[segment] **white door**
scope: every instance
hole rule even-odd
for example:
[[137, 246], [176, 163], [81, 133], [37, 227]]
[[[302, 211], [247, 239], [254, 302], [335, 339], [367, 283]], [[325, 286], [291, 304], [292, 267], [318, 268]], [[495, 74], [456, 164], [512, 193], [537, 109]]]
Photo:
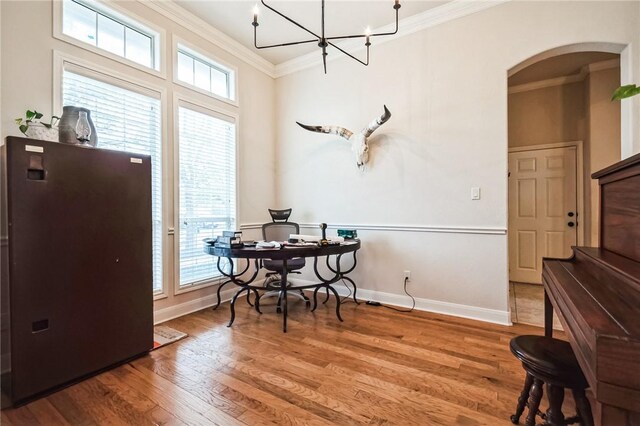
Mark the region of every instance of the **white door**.
[[576, 246], [578, 221], [576, 207], [576, 147], [545, 149], [509, 153], [509, 225], [508, 229], [509, 241], [509, 277], [511, 281], [533, 283], [541, 283], [542, 265], [542, 257], [567, 258], [572, 254], [571, 246]]

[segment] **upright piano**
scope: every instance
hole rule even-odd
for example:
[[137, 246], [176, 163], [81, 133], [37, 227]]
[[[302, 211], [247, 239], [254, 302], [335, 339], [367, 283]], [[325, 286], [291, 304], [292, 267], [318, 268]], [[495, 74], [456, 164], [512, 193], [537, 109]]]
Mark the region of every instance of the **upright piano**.
[[574, 247], [572, 259], [543, 259], [543, 283], [545, 291], [545, 335], [552, 336], [552, 314], [555, 309], [583, 371], [590, 385], [595, 401], [593, 412], [596, 425], [640, 425], [640, 153], [593, 174], [591, 178], [598, 179], [600, 190], [600, 229], [599, 248]]

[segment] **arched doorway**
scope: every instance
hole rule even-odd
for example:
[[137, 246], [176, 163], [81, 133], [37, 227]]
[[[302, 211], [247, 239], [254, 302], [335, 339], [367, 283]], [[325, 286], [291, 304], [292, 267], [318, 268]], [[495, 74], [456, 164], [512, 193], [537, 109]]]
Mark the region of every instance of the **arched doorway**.
[[587, 43], [556, 48], [531, 57], [512, 68], [508, 73], [509, 195], [509, 274], [512, 321], [542, 325], [543, 296], [541, 284], [542, 257], [566, 258], [572, 254], [571, 245], [597, 246], [598, 236], [598, 185], [591, 182], [590, 174], [621, 159], [623, 118], [619, 103], [610, 102], [611, 93], [620, 85], [622, 71], [620, 54], [626, 50], [621, 44]]

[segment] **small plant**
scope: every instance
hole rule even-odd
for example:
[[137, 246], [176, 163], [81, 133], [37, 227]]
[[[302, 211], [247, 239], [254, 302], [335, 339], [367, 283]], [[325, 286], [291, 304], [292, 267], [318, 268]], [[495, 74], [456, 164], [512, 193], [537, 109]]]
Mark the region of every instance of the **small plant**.
[[640, 88], [634, 84], [622, 86], [615, 90], [612, 97], [612, 101], [625, 99], [636, 95], [640, 94]]
[[15, 123], [19, 126], [19, 130], [26, 136], [30, 125], [34, 125], [39, 124], [43, 126], [48, 129], [52, 129], [61, 118], [57, 116], [53, 116], [48, 123], [41, 121], [43, 114], [36, 111], [27, 110], [24, 118], [16, 118]]

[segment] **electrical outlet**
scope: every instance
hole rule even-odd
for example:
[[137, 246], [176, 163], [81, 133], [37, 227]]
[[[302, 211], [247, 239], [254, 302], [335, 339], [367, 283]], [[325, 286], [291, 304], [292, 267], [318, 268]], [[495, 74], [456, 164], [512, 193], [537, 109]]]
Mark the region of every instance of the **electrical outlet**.
[[409, 282], [411, 279], [411, 271], [409, 270], [405, 270], [404, 273], [404, 278], [408, 280]]

